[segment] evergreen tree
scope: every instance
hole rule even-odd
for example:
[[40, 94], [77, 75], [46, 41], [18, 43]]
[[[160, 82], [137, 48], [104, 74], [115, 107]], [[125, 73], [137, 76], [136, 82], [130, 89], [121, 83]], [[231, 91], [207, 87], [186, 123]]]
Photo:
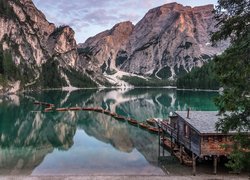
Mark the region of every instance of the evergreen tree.
[[182, 76], [177, 79], [177, 88], [188, 89], [210, 89], [217, 90], [220, 88], [216, 75], [214, 71], [214, 63], [213, 61], [209, 61], [209, 62], [202, 66], [201, 68], [197, 67], [192, 69], [191, 72], [188, 73]]
[[0, 43], [0, 74], [4, 74], [4, 69], [3, 64], [4, 56], [3, 51]]
[[215, 70], [224, 89], [223, 94], [217, 98], [216, 103], [219, 107], [220, 113], [224, 115], [224, 118], [217, 123], [217, 129], [224, 132], [235, 131], [238, 132], [234, 139], [236, 143], [234, 145], [234, 151], [230, 156], [230, 160], [228, 166], [232, 168], [236, 171], [239, 171], [244, 168], [249, 168], [250, 164], [250, 143], [249, 134], [245, 133], [250, 131], [250, 53], [249, 55], [250, 49], [250, 0], [219, 0], [215, 11], [216, 17], [219, 21], [218, 28], [220, 29], [212, 35], [212, 41], [215, 43], [220, 40], [230, 38], [232, 45], [221, 55], [215, 58]]

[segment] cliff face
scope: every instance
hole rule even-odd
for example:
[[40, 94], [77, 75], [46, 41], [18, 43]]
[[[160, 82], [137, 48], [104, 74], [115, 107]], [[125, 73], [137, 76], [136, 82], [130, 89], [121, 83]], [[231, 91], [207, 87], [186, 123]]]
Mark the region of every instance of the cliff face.
[[[117, 23], [112, 29], [102, 32], [98, 34], [94, 37], [87, 39], [85, 43], [78, 45], [80, 58], [82, 63], [86, 63], [79, 65], [86, 67], [89, 73], [95, 79], [99, 80], [99, 82], [105, 81], [105, 77], [103, 77], [102, 73], [108, 74], [108, 75], [116, 73], [118, 71], [116, 61], [118, 50], [125, 48], [129, 38], [132, 33], [134, 26], [131, 22], [127, 21], [128, 22]], [[110, 82], [113, 83], [115, 82]]]
[[[0, 91], [13, 92], [20, 89], [37, 88], [37, 87], [44, 88], [44, 87], [55, 88], [66, 86], [73, 86], [70, 78], [71, 74], [76, 73], [84, 75], [84, 69], [79, 70], [77, 67], [79, 63], [79, 59], [76, 42], [74, 38], [74, 31], [68, 26], [57, 27], [53, 24], [47, 21], [43, 13], [36, 8], [31, 0], [17, 0], [19, 1], [10, 0], [6, 1], [0, 0], [0, 42], [1, 56], [2, 56], [0, 64]], [[57, 83], [52, 84], [48, 83], [52, 79], [56, 79]], [[9, 69], [15, 69], [15, 73], [7, 71]], [[49, 73], [51, 79], [46, 78]], [[81, 86], [85, 86], [83, 81]]]
[[36, 8], [31, 0], [0, 0], [0, 93], [7, 92], [15, 92], [19, 90], [39, 88], [85, 87], [114, 84], [119, 85], [128, 85], [119, 79], [123, 75], [138, 75], [155, 77], [159, 79], [173, 79], [197, 66], [201, 66], [215, 54], [222, 52], [228, 45], [226, 42], [216, 47], [212, 47], [209, 41], [210, 37], [210, 33], [214, 30], [215, 21], [212, 13], [213, 5], [204, 6], [191, 8], [175, 3], [168, 4], [152, 9], [145, 15], [143, 19], [134, 26], [131, 22], [123, 22], [116, 25], [111, 29], [100, 33], [97, 35], [88, 39], [85, 43], [77, 45], [74, 36], [74, 31], [68, 26], [56, 27], [53, 23], [49, 23], [46, 19], [43, 13]]
[[[204, 6], [191, 8], [192, 7], [185, 7], [176, 3], [171, 3], [152, 9], [144, 16], [142, 20], [135, 25], [130, 31], [126, 30], [128, 36], [124, 36], [122, 32], [118, 31], [121, 35], [112, 36], [121, 44], [108, 43], [108, 41], [103, 41], [103, 39], [108, 39], [112, 30], [101, 33], [85, 42], [81, 47], [92, 49], [93, 46], [98, 53], [91, 54], [99, 61], [101, 66], [103, 61], [110, 59], [112, 64], [117, 68], [124, 71], [145, 76], [146, 75], [152, 75], [158, 78], [173, 78], [181, 73], [190, 71], [194, 66], [201, 66], [215, 54], [222, 52], [227, 47], [227, 43], [223, 43], [217, 47], [212, 47], [209, 40], [211, 32], [215, 30], [214, 26], [216, 22], [213, 18], [213, 5]], [[124, 37], [123, 41], [117, 37]], [[100, 54], [98, 50], [102, 51]]]

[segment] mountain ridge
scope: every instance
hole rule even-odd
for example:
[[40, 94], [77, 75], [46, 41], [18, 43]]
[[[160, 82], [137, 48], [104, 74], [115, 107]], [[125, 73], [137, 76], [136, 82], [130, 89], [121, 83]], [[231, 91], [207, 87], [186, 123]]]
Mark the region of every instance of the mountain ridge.
[[201, 66], [213, 57], [214, 54], [221, 53], [228, 45], [227, 41], [216, 47], [212, 47], [209, 41], [210, 37], [210, 32], [215, 31], [214, 26], [215, 22], [212, 15], [213, 5], [208, 5], [196, 7], [184, 6], [177, 3], [166, 4], [149, 10], [141, 20], [135, 26], [131, 21], [126, 21], [118, 23], [112, 28], [87, 39], [85, 42], [77, 45], [74, 36], [74, 30], [68, 26], [62, 26], [56, 27], [55, 24], [49, 22], [41, 11], [36, 8], [32, 0], [10, 0], [8, 1], [0, 0], [0, 93], [13, 93], [17, 91], [35, 89], [60, 88], [70, 90], [77, 88], [108, 86], [131, 86], [124, 81], [124, 76], [128, 77], [135, 76], [145, 79], [171, 80], [175, 81], [181, 74], [189, 72], [192, 68]]
[[[103, 52], [102, 61], [107, 62], [108, 59], [116, 65], [114, 69], [124, 71], [130, 74], [134, 74], [154, 77], [160, 79], [176, 79], [180, 74], [189, 72], [193, 67], [200, 67], [216, 54], [220, 53], [228, 46], [228, 42], [223, 42], [216, 47], [212, 47], [210, 43], [210, 33], [215, 30], [214, 25], [216, 24], [213, 13], [213, 5], [207, 5], [194, 7], [186, 6], [176, 3], [169, 3], [149, 10], [145, 15], [134, 27], [130, 36], [126, 39], [127, 43], [119, 50], [117, 54], [113, 54], [109, 57], [109, 51]], [[79, 47], [94, 47], [98, 49], [99, 44], [95, 43], [92, 44], [87, 41]], [[95, 39], [95, 42], [99, 41], [98, 36], [93, 36], [91, 40]], [[100, 61], [100, 57], [96, 56], [95, 57]], [[103, 44], [100, 46], [104, 46], [107, 44]], [[157, 74], [164, 74], [161, 76]], [[116, 47], [110, 47], [111, 49]], [[113, 68], [112, 66], [107, 68]]]
[[[0, 55], [2, 56], [0, 63], [0, 93], [12, 93], [17, 91], [33, 89], [55, 88], [70, 87], [88, 87], [86, 84], [96, 85], [85, 72], [85, 69], [80, 67], [79, 57], [77, 49], [77, 45], [74, 36], [74, 32], [72, 28], [68, 26], [63, 26], [57, 27], [48, 21], [43, 13], [35, 7], [34, 3], [30, 0], [11, 0], [7, 1], [1, 0], [0, 3], [0, 46], [1, 51]], [[8, 69], [14, 69], [16, 72], [9, 72]], [[74, 77], [77, 73], [78, 75], [75, 79]]]

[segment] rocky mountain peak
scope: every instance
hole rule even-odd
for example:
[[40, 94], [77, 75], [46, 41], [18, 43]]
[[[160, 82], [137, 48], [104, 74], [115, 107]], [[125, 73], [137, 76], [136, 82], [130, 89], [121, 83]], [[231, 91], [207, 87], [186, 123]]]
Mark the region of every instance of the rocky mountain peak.
[[133, 22], [127, 21], [123, 22], [117, 24], [111, 29], [110, 34], [110, 35], [114, 35], [116, 32], [119, 36], [121, 34], [125, 35], [129, 35], [130, 32], [131, 34], [132, 29], [133, 31], [134, 25], [131, 23]]
[[[5, 0], [0, 2], [0, 54], [2, 58], [0, 60], [0, 79], [3, 79], [0, 83], [0, 92], [13, 92], [21, 89], [38, 88], [55, 88], [79, 86], [83, 87], [87, 80], [88, 82], [92, 82], [89, 77], [86, 77], [85, 70], [86, 69], [78, 67], [79, 59], [76, 42], [74, 38], [74, 30], [68, 26], [64, 26], [56, 27], [54, 24], [47, 21], [43, 13], [37, 9], [31, 0]], [[13, 71], [7, 70], [11, 68]], [[11, 65], [6, 66], [8, 63]], [[10, 61], [7, 63], [4, 61]]]
[[115, 61], [118, 51], [122, 48], [128, 43], [128, 39], [130, 36], [134, 28], [134, 26], [131, 21], [126, 21], [117, 24], [111, 28], [111, 29], [98, 34], [97, 35], [86, 40], [86, 42], [82, 44], [79, 44], [78, 47], [80, 49], [87, 54], [89, 54], [93, 55], [98, 62], [99, 66], [98, 68], [101, 68], [103, 72], [109, 72], [113, 69], [116, 69]]
[[[174, 79], [181, 74], [189, 71], [194, 67], [201, 66], [214, 56], [214, 54], [221, 53], [228, 45], [227, 41], [216, 47], [212, 47], [210, 41], [210, 35], [215, 29], [214, 25], [216, 24], [213, 12], [213, 5], [208, 5], [196, 7], [184, 6], [177, 3], [170, 3], [162, 6], [151, 9], [145, 15], [133, 28], [131, 24], [127, 27], [131, 27], [126, 35], [120, 32], [113, 36], [112, 42], [116, 40], [120, 40], [115, 44], [103, 39], [108, 38], [109, 40], [111, 31], [105, 31], [91, 38], [81, 45], [82, 47], [92, 49], [92, 54], [100, 63], [101, 69], [103, 66], [103, 59], [105, 61], [110, 59], [113, 68], [130, 73], [139, 75], [155, 77], [159, 79], [167, 78]], [[118, 23], [113, 29], [120, 26]], [[115, 53], [111, 53], [113, 49], [115, 49]], [[107, 64], [105, 67], [109, 67]]]
[[196, 6], [193, 8], [192, 8], [194, 12], [212, 12], [214, 9], [214, 5], [212, 4], [207, 4], [209, 5], [200, 6]]

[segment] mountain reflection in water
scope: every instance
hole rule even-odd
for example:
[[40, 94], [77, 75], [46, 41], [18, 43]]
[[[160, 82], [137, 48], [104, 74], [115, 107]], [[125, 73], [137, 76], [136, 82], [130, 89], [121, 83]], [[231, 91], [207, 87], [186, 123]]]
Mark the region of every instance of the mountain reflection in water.
[[[101, 113], [82, 111], [75, 112], [73, 111], [44, 113], [42, 108], [33, 104], [34, 100], [52, 103], [57, 107], [101, 107], [124, 116], [131, 117], [139, 121], [144, 121], [148, 118], [155, 117], [167, 118], [170, 111], [177, 110], [185, 110], [188, 106], [193, 110], [217, 110], [211, 99], [218, 93], [210, 92], [197, 92], [179, 91], [168, 89], [133, 89], [125, 91], [117, 89], [105, 89], [101, 90], [84, 90], [71, 92], [57, 91], [46, 91], [39, 93], [31, 92], [27, 92], [18, 96], [14, 95], [0, 98], [0, 174], [77, 174], [137, 174], [158, 175], [163, 173], [158, 166], [158, 136], [136, 127], [132, 126], [125, 122], [120, 122], [107, 115]], [[90, 158], [95, 159], [91, 162]]]

